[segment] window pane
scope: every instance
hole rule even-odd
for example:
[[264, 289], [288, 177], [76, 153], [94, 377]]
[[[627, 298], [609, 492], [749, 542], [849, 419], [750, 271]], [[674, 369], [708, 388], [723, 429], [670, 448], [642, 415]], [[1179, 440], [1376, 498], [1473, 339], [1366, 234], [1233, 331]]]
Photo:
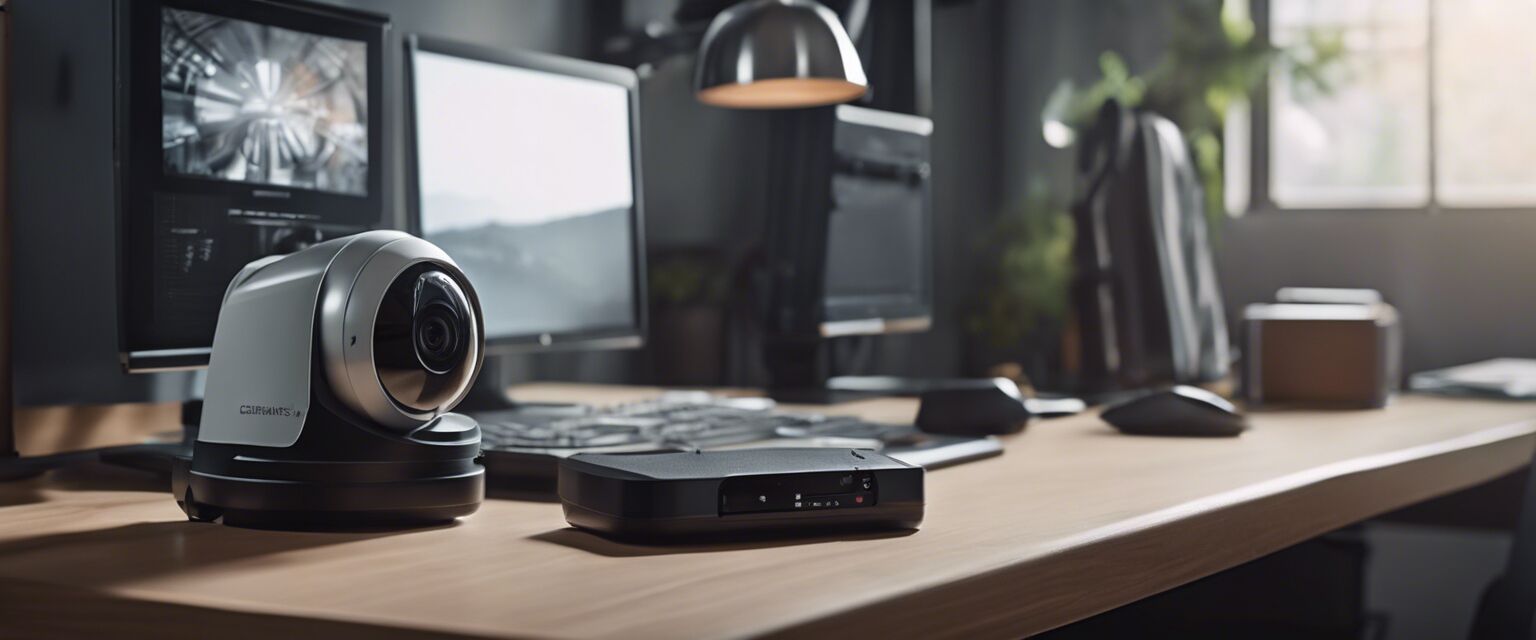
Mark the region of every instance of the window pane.
[[1282, 47], [1303, 44], [1314, 30], [1327, 30], [1341, 34], [1347, 53], [1334, 74], [1333, 90], [1325, 94], [1305, 83], [1290, 65], [1279, 65], [1271, 78], [1271, 198], [1282, 207], [1391, 207], [1424, 206], [1428, 201], [1428, 13], [1426, 0], [1273, 0], [1271, 4], [1272, 39]]
[[1438, 200], [1449, 206], [1495, 206], [1528, 205], [1536, 201], [1536, 111], [1530, 107], [1536, 100], [1536, 41], [1531, 28], [1536, 22], [1536, 3], [1529, 0], [1442, 0], [1436, 5], [1435, 26], [1436, 72], [1437, 176]]
[[1223, 140], [1225, 145], [1223, 152], [1224, 202], [1227, 214], [1235, 216], [1245, 214], [1251, 206], [1251, 172], [1252, 108], [1247, 100], [1234, 102], [1228, 109], [1224, 118]]

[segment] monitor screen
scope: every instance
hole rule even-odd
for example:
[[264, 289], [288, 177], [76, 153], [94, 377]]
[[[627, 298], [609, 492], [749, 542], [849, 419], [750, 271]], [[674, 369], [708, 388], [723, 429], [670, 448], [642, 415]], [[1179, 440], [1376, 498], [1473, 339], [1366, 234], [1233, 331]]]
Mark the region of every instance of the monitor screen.
[[117, 128], [120, 282], [120, 352], [129, 371], [146, 371], [206, 366], [223, 294], [232, 277], [246, 264], [264, 256], [293, 252], [316, 242], [384, 226], [383, 167], [387, 166], [380, 109], [383, 102], [383, 44], [389, 21], [385, 16], [306, 2], [229, 2], [225, 0], [137, 0], [125, 4], [117, 28], [117, 102], [122, 109]]
[[244, 183], [302, 188], [366, 196], [369, 158], [367, 92], [367, 47], [364, 41], [327, 36], [166, 6], [161, 16], [162, 159], [167, 173]]
[[898, 181], [838, 173], [833, 176], [833, 191], [837, 204], [830, 218], [825, 286], [826, 296], [837, 305], [851, 306], [863, 304], [880, 318], [878, 308], [887, 303], [920, 300], [924, 293], [926, 264], [923, 258], [929, 230], [920, 191]]
[[637, 242], [638, 215], [631, 85], [540, 69], [537, 64], [500, 64], [418, 48], [411, 53], [419, 233], [452, 256], [474, 283], [484, 310], [487, 338], [492, 344], [525, 341], [546, 345], [563, 337], [637, 334], [639, 313]]
[[832, 177], [833, 208], [829, 216], [823, 303], [826, 323], [845, 323], [835, 330], [823, 325], [823, 333], [883, 333], [926, 329], [931, 311], [931, 199], [928, 176], [930, 121], [920, 117], [845, 105], [838, 107], [834, 135], [837, 169]]

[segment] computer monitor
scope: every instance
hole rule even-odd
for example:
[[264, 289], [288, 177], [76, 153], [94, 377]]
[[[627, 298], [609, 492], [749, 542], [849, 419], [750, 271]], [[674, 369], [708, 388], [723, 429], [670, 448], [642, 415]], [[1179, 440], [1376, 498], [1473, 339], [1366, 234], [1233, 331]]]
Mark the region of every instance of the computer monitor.
[[645, 328], [644, 257], [639, 150], [637, 76], [627, 68], [532, 53], [493, 50], [421, 37], [407, 38], [408, 73], [412, 230], [445, 250], [465, 271], [478, 292], [486, 318], [487, 354], [558, 348], [629, 348], [641, 346]]
[[117, 167], [120, 252], [120, 346], [125, 367], [133, 372], [206, 366], [222, 297], [231, 278], [248, 262], [270, 254], [291, 252], [315, 242], [383, 226], [383, 42], [389, 20], [381, 16], [295, 0], [141, 0], [119, 4]]
[[822, 337], [927, 331], [931, 323], [932, 287], [931, 196], [928, 177], [932, 123], [928, 118], [847, 105], [837, 106], [834, 136], [836, 167], [832, 179], [833, 208], [829, 217], [824, 280]]

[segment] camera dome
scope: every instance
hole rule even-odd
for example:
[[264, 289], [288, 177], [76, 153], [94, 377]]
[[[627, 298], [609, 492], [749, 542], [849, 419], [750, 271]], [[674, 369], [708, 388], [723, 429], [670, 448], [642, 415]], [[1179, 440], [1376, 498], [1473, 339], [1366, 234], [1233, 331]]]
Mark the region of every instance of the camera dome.
[[320, 299], [319, 336], [325, 359], [325, 373], [337, 400], [389, 430], [409, 431], [450, 410], [467, 395], [483, 361], [484, 327], [479, 301], [467, 277], [443, 251], [427, 241], [397, 232], [374, 232], [357, 236], [330, 264]]
[[374, 330], [373, 348], [378, 377], [391, 400], [415, 411], [431, 411], [446, 404], [471, 383], [474, 365], [468, 358], [474, 351], [475, 325], [472, 308], [467, 296], [457, 282], [439, 266], [421, 262], [398, 275], [381, 300]]

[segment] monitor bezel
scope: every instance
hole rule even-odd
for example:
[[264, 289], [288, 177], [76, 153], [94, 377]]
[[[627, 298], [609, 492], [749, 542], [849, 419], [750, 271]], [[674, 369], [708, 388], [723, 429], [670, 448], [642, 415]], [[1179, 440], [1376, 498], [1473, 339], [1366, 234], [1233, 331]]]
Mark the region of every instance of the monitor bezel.
[[[142, 0], [116, 4], [114, 17], [116, 38], [114, 132], [116, 219], [120, 268], [117, 273], [119, 358], [124, 369], [131, 373], [190, 370], [207, 367], [212, 345], [150, 345], [129, 325], [155, 319], [151, 313], [138, 318], [128, 312], [132, 300], [146, 296], [142, 282], [131, 277], [153, 253], [145, 244], [153, 241], [153, 225], [148, 220], [156, 192], [226, 196], [243, 206], [270, 206], [276, 202], [295, 210], [323, 210], [338, 215], [321, 223], [377, 228], [386, 224], [383, 174], [392, 159], [384, 135], [384, 124], [389, 115], [385, 49], [391, 22], [386, 15], [300, 0]], [[367, 53], [369, 165], [366, 194], [360, 195], [306, 188], [226, 181], [214, 178], [171, 174], [164, 170], [160, 144], [162, 108], [159, 78], [160, 19], [164, 8], [179, 9], [365, 43]]]
[[486, 355], [501, 355], [539, 351], [562, 350], [632, 349], [644, 346], [648, 320], [647, 280], [645, 246], [638, 74], [629, 68], [527, 51], [497, 49], [410, 33], [404, 39], [404, 112], [407, 230], [416, 236], [422, 236], [417, 134], [415, 64], [415, 53], [423, 52], [613, 84], [623, 88], [628, 98], [633, 203], [630, 216], [633, 308], [630, 323], [625, 326], [602, 327], [560, 332], [548, 332], [486, 337]]

